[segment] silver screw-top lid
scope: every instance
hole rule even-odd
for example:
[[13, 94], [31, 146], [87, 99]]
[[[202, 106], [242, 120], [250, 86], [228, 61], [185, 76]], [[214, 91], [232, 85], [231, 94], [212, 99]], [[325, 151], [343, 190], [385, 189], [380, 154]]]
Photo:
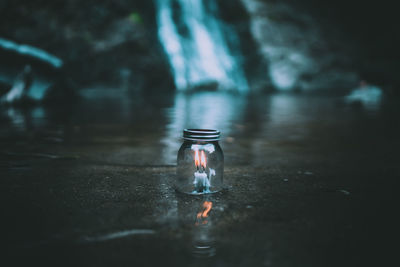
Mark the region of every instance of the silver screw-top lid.
[[218, 141], [220, 138], [220, 131], [211, 129], [184, 129], [183, 132], [183, 136], [184, 140], [199, 141]]

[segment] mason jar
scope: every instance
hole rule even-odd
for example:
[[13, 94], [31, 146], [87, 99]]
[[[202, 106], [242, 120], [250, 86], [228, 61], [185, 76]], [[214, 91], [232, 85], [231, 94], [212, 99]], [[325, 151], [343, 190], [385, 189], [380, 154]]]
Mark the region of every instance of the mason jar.
[[217, 192], [223, 189], [223, 179], [224, 159], [223, 152], [218, 142], [220, 138], [220, 132], [216, 130], [206, 129], [185, 129], [183, 132], [183, 139], [184, 141], [178, 152], [177, 161], [177, 176], [175, 182], [175, 187], [178, 191], [189, 194], [197, 195]]

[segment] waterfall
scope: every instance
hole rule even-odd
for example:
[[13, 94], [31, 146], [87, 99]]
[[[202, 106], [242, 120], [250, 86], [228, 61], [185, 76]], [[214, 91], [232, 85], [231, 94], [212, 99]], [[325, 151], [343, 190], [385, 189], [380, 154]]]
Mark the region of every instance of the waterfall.
[[175, 84], [178, 90], [185, 90], [196, 87], [217, 83], [219, 89], [236, 90], [240, 92], [246, 92], [249, 88], [242, 66], [240, 53], [229, 47], [228, 39], [238, 41], [234, 31], [218, 19], [218, 9], [214, 0], [210, 1], [204, 0], [156, 0], [158, 31], [159, 38], [168, 57], [174, 77]]

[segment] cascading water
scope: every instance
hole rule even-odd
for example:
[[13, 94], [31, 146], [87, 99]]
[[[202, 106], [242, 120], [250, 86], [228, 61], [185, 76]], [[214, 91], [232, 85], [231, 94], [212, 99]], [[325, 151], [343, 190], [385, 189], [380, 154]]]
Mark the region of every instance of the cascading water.
[[230, 40], [236, 39], [235, 33], [217, 18], [218, 10], [214, 0], [156, 0], [158, 29], [159, 38], [168, 56], [173, 73], [176, 86], [178, 90], [185, 90], [196, 87], [217, 83], [219, 89], [231, 89], [243, 92], [247, 92], [249, 88], [241, 63], [241, 56], [238, 51], [234, 51], [228, 44], [228, 35]]

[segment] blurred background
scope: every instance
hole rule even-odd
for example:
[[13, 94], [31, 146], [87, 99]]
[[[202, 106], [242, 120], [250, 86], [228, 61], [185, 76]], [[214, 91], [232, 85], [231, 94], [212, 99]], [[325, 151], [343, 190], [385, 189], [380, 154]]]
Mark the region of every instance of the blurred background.
[[53, 94], [60, 94], [66, 90], [80, 91], [90, 88], [125, 89], [131, 93], [165, 93], [203, 89], [249, 93], [271, 91], [296, 91], [323, 90], [346, 91], [357, 86], [361, 79], [392, 92], [400, 83], [396, 71], [399, 67], [399, 35], [397, 31], [398, 19], [391, 1], [385, 0], [378, 5], [372, 1], [337, 1], [328, 4], [313, 0], [291, 1], [264, 1], [260, 0], [208, 1], [123, 1], [53, 1], [37, 0], [29, 1], [1, 1], [0, 51], [1, 55], [1, 94], [6, 93], [18, 74], [29, 64], [34, 78], [30, 95], [40, 100], [46, 87], [58, 87]]
[[[16, 0], [0, 2], [0, 36], [0, 119], [4, 136], [14, 136], [21, 129], [30, 133], [48, 128], [68, 136], [81, 125], [113, 123], [140, 128], [152, 123], [165, 130], [167, 148], [172, 142], [175, 150], [183, 127], [217, 128], [229, 135], [233, 125], [270, 115], [279, 110], [290, 113], [294, 106], [288, 102], [308, 96], [320, 96], [336, 107], [356, 106], [367, 112], [377, 112], [390, 101], [395, 102], [399, 95], [400, 77], [397, 73], [400, 63], [398, 17], [391, 1], [385, 0], [378, 5], [372, 1], [338, 1], [327, 3], [311, 0], [294, 1], [232, 0], [205, 0], [181, 1], [177, 0], [131, 1], [74, 1]], [[271, 108], [266, 108], [273, 97], [292, 99]], [[258, 97], [265, 98], [253, 106], [253, 100]], [[246, 117], [248, 112], [258, 114], [254, 117]]]
[[[250, 95], [270, 93], [294, 93], [348, 97], [335, 99], [347, 103], [356, 103], [379, 108], [384, 97], [398, 96], [400, 81], [397, 71], [400, 67], [399, 53], [400, 38], [397, 30], [398, 20], [391, 1], [385, 0], [378, 5], [372, 1], [337, 1], [328, 4], [313, 0], [291, 1], [234, 0], [202, 1], [157, 0], [151, 1], [74, 1], [17, 0], [1, 2], [0, 45], [0, 78], [1, 122], [17, 124], [27, 120], [26, 116], [48, 119], [56, 114], [73, 119], [75, 113], [104, 119], [114, 114], [113, 120], [144, 118], [147, 111], [173, 107], [180, 110], [176, 116], [184, 121], [174, 121], [174, 131], [186, 126], [217, 127], [219, 123], [231, 120], [230, 114], [240, 113], [232, 99], [244, 102]], [[205, 115], [202, 120], [192, 118], [187, 109], [183, 109], [177, 105], [190, 105], [188, 97], [207, 106], [201, 108], [214, 113]], [[220, 95], [204, 101], [188, 94], [205, 91]], [[215, 115], [220, 116], [222, 121], [208, 123]], [[30, 108], [21, 115], [21, 106]], [[50, 105], [57, 108], [47, 112]]]
[[[212, 128], [222, 131], [221, 145], [225, 153], [225, 180], [231, 191], [223, 198], [213, 199], [213, 240], [221, 245], [213, 253], [220, 266], [329, 266], [325, 259], [331, 259], [331, 266], [356, 266], [361, 262], [369, 263], [370, 259], [359, 255], [377, 255], [383, 236], [391, 236], [390, 227], [378, 219], [394, 201], [399, 169], [396, 153], [399, 149], [400, 53], [399, 15], [393, 1], [338, 0], [334, 1], [300, 0], [156, 0], [146, 1], [124, 0], [2, 0], [0, 7], [0, 171], [7, 240], [18, 256], [21, 247], [27, 251], [34, 248], [46, 255], [49, 248], [55, 249], [57, 260], [67, 252], [81, 259], [97, 258], [99, 264], [157, 261], [163, 259], [172, 266], [201, 266], [177, 250], [190, 247], [188, 221], [196, 216], [198, 207], [186, 207], [173, 192], [171, 185], [183, 128]], [[128, 233], [151, 235], [150, 239], [130, 239], [126, 243], [104, 243], [75, 248], [75, 240], [105, 240], [124, 237], [119, 231], [138, 229]], [[153, 251], [163, 256], [154, 259]], [[140, 251], [133, 255], [129, 248]], [[377, 233], [387, 230], [387, 235]]]

